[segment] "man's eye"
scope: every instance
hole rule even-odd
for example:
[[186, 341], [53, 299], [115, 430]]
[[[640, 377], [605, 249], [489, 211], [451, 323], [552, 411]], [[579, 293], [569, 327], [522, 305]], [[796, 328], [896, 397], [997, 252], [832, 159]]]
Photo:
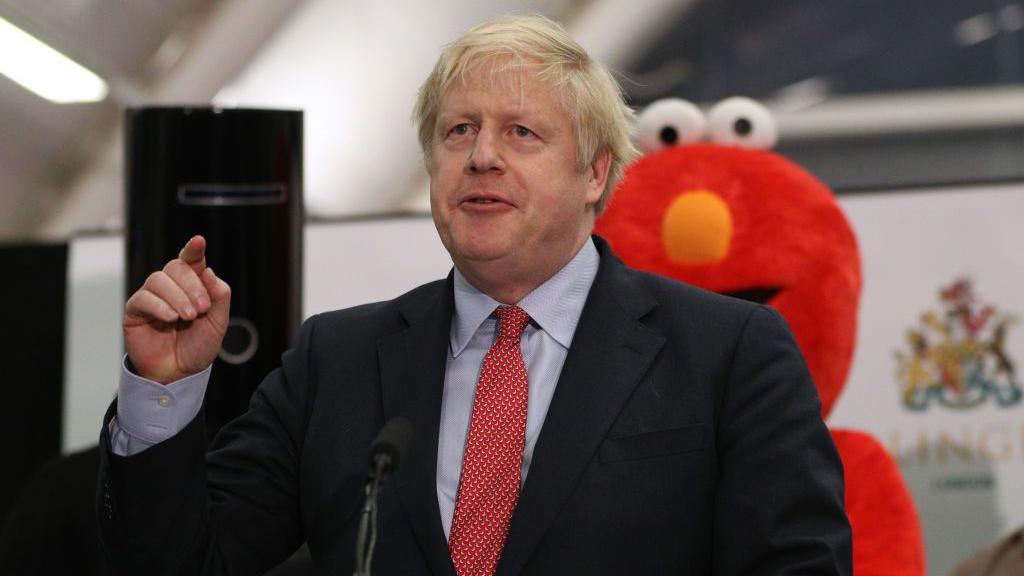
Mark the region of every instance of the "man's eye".
[[454, 126], [451, 130], [452, 135], [464, 135], [468, 134], [470, 129], [468, 124], [464, 123]]
[[526, 127], [520, 125], [516, 125], [514, 129], [514, 133], [517, 137], [524, 138], [531, 136], [534, 133]]

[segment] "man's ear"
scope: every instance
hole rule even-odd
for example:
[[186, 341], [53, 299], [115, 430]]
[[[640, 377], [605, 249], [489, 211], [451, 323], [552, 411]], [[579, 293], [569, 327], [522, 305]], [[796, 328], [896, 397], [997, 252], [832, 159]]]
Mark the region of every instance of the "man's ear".
[[606, 148], [597, 154], [594, 160], [588, 168], [587, 173], [588, 177], [586, 197], [587, 196], [587, 205], [596, 205], [604, 193], [609, 174], [611, 161], [611, 151]]

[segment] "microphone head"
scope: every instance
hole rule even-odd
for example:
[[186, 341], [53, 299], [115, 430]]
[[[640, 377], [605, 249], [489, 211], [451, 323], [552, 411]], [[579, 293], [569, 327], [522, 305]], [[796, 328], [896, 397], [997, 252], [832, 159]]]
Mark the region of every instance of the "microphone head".
[[409, 446], [413, 435], [413, 426], [406, 418], [396, 417], [386, 423], [371, 446], [370, 455], [371, 466], [375, 464], [381, 455], [388, 455], [390, 462], [386, 469], [390, 472], [397, 468]]

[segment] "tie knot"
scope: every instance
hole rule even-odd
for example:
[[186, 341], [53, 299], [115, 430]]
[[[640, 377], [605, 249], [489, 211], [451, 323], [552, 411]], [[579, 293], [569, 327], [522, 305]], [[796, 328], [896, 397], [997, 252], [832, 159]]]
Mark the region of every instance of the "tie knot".
[[495, 311], [499, 321], [499, 339], [513, 339], [518, 341], [523, 331], [530, 320], [529, 315], [519, 307], [514, 306], [498, 306]]

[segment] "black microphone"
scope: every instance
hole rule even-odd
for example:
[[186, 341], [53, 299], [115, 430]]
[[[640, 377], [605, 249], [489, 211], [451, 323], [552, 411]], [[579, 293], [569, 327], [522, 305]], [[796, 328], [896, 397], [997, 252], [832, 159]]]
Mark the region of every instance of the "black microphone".
[[365, 487], [365, 500], [361, 515], [356, 544], [356, 562], [354, 576], [369, 576], [373, 553], [377, 537], [378, 496], [383, 483], [398, 467], [412, 440], [413, 428], [409, 421], [399, 416], [387, 422], [371, 445], [370, 452], [370, 470]]
[[385, 478], [397, 468], [412, 439], [413, 427], [409, 421], [398, 416], [387, 422], [372, 444], [370, 452], [371, 475], [378, 475], [383, 474]]

